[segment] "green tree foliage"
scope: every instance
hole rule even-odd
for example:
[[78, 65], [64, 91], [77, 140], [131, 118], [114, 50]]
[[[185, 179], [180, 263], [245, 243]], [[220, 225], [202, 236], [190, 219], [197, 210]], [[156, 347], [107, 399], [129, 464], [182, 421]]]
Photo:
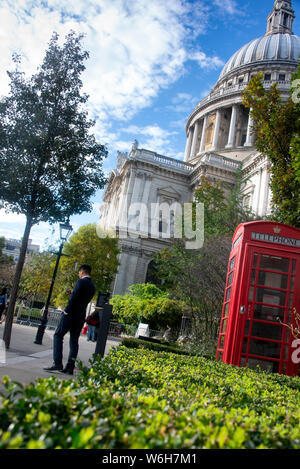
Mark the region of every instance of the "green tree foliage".
[[69, 240], [64, 246], [63, 252], [64, 256], [61, 258], [55, 292], [53, 299], [56, 305], [64, 305], [68, 298], [67, 290], [73, 288], [78, 278], [78, 269], [81, 264], [90, 264], [92, 268], [92, 278], [96, 288], [96, 292], [103, 291], [110, 291], [111, 283], [118, 269], [118, 255], [120, 251], [118, 247], [118, 239], [107, 236], [99, 237], [96, 230], [96, 224], [88, 224], [80, 227], [77, 232], [73, 234]]
[[28, 78], [20, 70], [20, 56], [14, 55], [15, 71], [9, 72], [10, 84], [10, 94], [0, 101], [0, 206], [6, 209], [26, 216], [26, 224], [7, 316], [4, 334], [5, 344], [9, 347], [13, 314], [19, 283], [24, 262], [30, 231], [33, 225], [43, 221], [53, 223], [66, 220], [73, 214], [91, 210], [90, 198], [97, 189], [103, 188], [106, 182], [102, 170], [102, 162], [107, 153], [105, 147], [97, 142], [91, 131], [95, 121], [90, 120], [84, 106], [89, 96], [81, 93], [82, 83], [80, 77], [85, 68], [84, 63], [88, 56], [88, 52], [82, 50], [81, 41], [83, 37], [72, 32], [67, 35], [64, 45], [60, 46], [58, 34], [53, 34], [43, 61], [36, 74]]
[[170, 298], [181, 301], [185, 304], [185, 311], [190, 319], [190, 328], [193, 332], [196, 342], [201, 343], [203, 351], [211, 353], [216, 344], [217, 334], [222, 308], [229, 254], [230, 253], [232, 236], [236, 228], [240, 223], [253, 220], [254, 216], [251, 211], [244, 207], [241, 192], [241, 188], [245, 181], [240, 170], [237, 174], [236, 184], [230, 186], [219, 183], [214, 184], [204, 177], [199, 186], [195, 191], [194, 196], [195, 203], [200, 202], [204, 204], [204, 226], [205, 240], [202, 249], [196, 250], [187, 250], [183, 241], [175, 240], [170, 248], [166, 248], [157, 254], [155, 260], [156, 277], [161, 283], [163, 289], [168, 292]]
[[[20, 289], [22, 292], [22, 297], [34, 299], [42, 301], [46, 301], [47, 296], [50, 288], [53, 271], [56, 259], [54, 254], [48, 251], [32, 254], [26, 263], [22, 272], [20, 283]], [[55, 292], [56, 285], [54, 285], [54, 296]]]
[[192, 333], [196, 342], [201, 344], [202, 352], [213, 353], [216, 345], [217, 333], [220, 321], [229, 255], [231, 246], [231, 236], [223, 235], [219, 237], [207, 238], [201, 250], [186, 250], [182, 242], [176, 241], [171, 248], [167, 248], [158, 253], [155, 259], [159, 278], [163, 281], [163, 285], [169, 294], [170, 298], [183, 302], [185, 306], [184, 310], [190, 320], [187, 332]]
[[122, 295], [114, 295], [111, 302], [113, 305], [113, 314], [114, 318], [121, 323], [132, 325], [137, 325], [141, 321], [149, 324], [151, 328], [156, 330], [167, 325], [174, 326], [179, 324], [182, 315], [183, 307], [183, 303], [174, 299], [170, 299], [166, 293], [156, 286], [151, 284], [137, 284], [129, 287], [129, 293]]
[[[268, 156], [271, 163], [271, 180], [270, 184], [273, 196], [273, 218], [278, 221], [289, 224], [296, 227], [300, 227], [300, 182], [299, 173], [300, 143], [299, 139], [300, 129], [300, 108], [297, 102], [295, 89], [292, 85], [290, 95], [286, 102], [282, 100], [276, 84], [272, 85], [269, 91], [263, 87], [262, 74], [256, 74], [251, 80], [243, 95], [243, 104], [250, 109], [253, 120], [253, 129], [256, 139], [256, 148], [262, 153]], [[300, 61], [298, 70], [292, 79], [292, 83], [300, 78]]]
[[204, 204], [204, 226], [205, 238], [209, 238], [222, 235], [233, 235], [236, 228], [240, 223], [246, 222], [254, 219], [255, 217], [251, 210], [243, 205], [243, 197], [241, 194], [241, 189], [245, 183], [245, 179], [240, 171], [238, 171], [235, 185], [231, 185], [219, 182], [215, 183], [210, 182], [206, 177], [202, 178], [201, 183], [195, 190], [194, 195], [195, 202], [200, 202]]
[[11, 287], [13, 280], [15, 272], [15, 262], [13, 258], [13, 256], [9, 256], [5, 254], [3, 254], [3, 250], [5, 246], [5, 239], [4, 237], [0, 237], [0, 288], [5, 287]]
[[3, 254], [3, 250], [5, 247], [5, 239], [4, 237], [0, 237], [0, 264], [1, 266], [5, 266], [5, 265], [9, 266], [14, 264], [14, 261], [13, 256], [9, 256], [5, 254]]

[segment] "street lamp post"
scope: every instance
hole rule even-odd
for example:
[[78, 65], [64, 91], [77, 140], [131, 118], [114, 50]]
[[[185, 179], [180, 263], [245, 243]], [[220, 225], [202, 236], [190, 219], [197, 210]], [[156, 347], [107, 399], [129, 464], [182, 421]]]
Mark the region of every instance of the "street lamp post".
[[41, 345], [44, 334], [48, 320], [48, 312], [50, 304], [52, 294], [57, 272], [59, 263], [61, 257], [64, 244], [67, 240], [72, 231], [72, 226], [68, 223], [60, 223], [59, 228], [60, 226], [60, 239], [61, 241], [54, 270], [48, 295], [45, 305], [42, 318], [41, 317], [41, 322], [38, 328], [36, 336], [34, 343]]

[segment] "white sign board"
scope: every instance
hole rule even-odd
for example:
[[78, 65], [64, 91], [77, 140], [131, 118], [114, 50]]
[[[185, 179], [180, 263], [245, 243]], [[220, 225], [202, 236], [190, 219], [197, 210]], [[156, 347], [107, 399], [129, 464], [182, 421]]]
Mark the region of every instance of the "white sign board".
[[149, 337], [150, 333], [149, 329], [149, 325], [147, 324], [141, 323], [140, 322], [136, 333], [135, 336], [136, 337], [140, 336]]

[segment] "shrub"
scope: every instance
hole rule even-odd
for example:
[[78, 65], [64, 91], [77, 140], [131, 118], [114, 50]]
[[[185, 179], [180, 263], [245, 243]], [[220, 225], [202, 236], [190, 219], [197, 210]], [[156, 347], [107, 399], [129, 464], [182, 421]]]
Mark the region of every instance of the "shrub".
[[123, 295], [114, 295], [111, 301], [113, 308], [113, 313], [114, 319], [121, 323], [137, 325], [142, 321], [148, 323], [152, 329], [156, 329], [160, 327], [166, 327], [167, 324], [171, 325], [175, 325], [179, 323], [182, 316], [183, 306], [181, 302], [168, 298], [167, 294], [161, 291], [157, 286], [150, 284], [138, 284], [130, 286], [129, 293]]
[[126, 338], [122, 340], [122, 345], [129, 348], [142, 348], [151, 350], [159, 352], [163, 352], [176, 353], [180, 355], [190, 355], [190, 353], [189, 352], [177, 347], [171, 346], [164, 343], [158, 344], [160, 343], [149, 342], [145, 340], [139, 339], [130, 338]]
[[1, 398], [0, 413], [0, 448], [127, 449], [209, 449], [213, 448], [230, 449], [237, 448], [300, 449], [300, 379], [261, 372], [232, 366], [198, 357], [194, 357], [119, 346], [113, 349], [105, 359], [95, 359], [90, 369], [82, 367], [77, 380], [60, 380], [56, 378], [40, 379], [26, 387], [14, 384], [5, 379], [6, 395]]

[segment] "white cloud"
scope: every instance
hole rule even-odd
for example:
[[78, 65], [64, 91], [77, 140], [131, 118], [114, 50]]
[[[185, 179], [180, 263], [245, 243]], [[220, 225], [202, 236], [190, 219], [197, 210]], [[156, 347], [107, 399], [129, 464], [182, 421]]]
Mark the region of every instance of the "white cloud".
[[192, 52], [189, 56], [189, 59], [197, 62], [200, 68], [204, 69], [213, 70], [218, 68], [224, 65], [224, 61], [218, 57], [216, 56], [210, 57], [206, 55], [203, 51], [194, 51], [196, 52]]
[[188, 93], [181, 92], [174, 96], [171, 101], [171, 105], [167, 106], [167, 109], [173, 112], [181, 113], [185, 113], [186, 114], [190, 113], [193, 108], [199, 100], [198, 97], [195, 97]]
[[136, 136], [139, 143], [139, 148], [152, 149], [150, 150], [158, 153], [162, 153], [167, 156], [168, 156], [171, 150], [170, 150], [169, 146], [171, 142], [169, 137], [177, 134], [177, 131], [170, 131], [163, 129], [156, 124], [147, 126], [139, 127], [135, 125], [131, 125], [126, 128], [122, 129], [123, 132], [132, 134]]
[[24, 223], [25, 225], [26, 219], [25, 215], [11, 212], [7, 212], [3, 209], [0, 209], [0, 224], [15, 223]]
[[189, 59], [196, 60], [202, 68], [219, 66], [218, 57], [207, 57], [202, 51], [189, 56], [186, 45], [192, 34], [196, 35], [202, 32], [207, 12], [201, 1], [196, 4], [180, 0], [150, 0], [84, 0], [18, 0], [2, 0], [0, 11], [0, 35], [2, 50], [0, 57], [0, 94], [8, 92], [8, 80], [5, 71], [11, 67], [11, 53], [17, 51], [25, 55], [24, 66], [26, 72], [33, 73], [41, 62], [48, 42], [55, 29], [62, 37], [72, 29], [86, 34], [84, 44], [90, 54], [83, 80], [87, 92], [90, 96], [90, 106], [92, 114], [101, 122], [113, 117], [123, 120], [128, 120], [139, 110], [150, 105], [161, 89], [168, 86], [184, 73], [185, 62]]
[[55, 0], [41, 1], [24, 0], [16, 2], [9, 0], [3, 0], [0, 11], [1, 25], [0, 85], [1, 93], [6, 94], [8, 81], [5, 70], [11, 68], [11, 54], [15, 51], [20, 52], [25, 56], [24, 67], [26, 72], [32, 73], [41, 62], [48, 42], [54, 30], [63, 35], [72, 29], [86, 33], [85, 46], [91, 52], [84, 78], [85, 87], [93, 102], [93, 111], [100, 114], [100, 118], [106, 118], [108, 114], [119, 119], [128, 119], [138, 110], [150, 104], [161, 88], [173, 82], [182, 73], [186, 56], [184, 45], [186, 31], [180, 20], [185, 10], [180, 0], [174, 0], [165, 2], [142, 0], [91, 0], [59, 1]]
[[221, 9], [225, 13], [232, 15], [239, 13], [240, 13], [240, 8], [238, 8], [236, 0], [214, 0], [214, 2], [213, 3]]

